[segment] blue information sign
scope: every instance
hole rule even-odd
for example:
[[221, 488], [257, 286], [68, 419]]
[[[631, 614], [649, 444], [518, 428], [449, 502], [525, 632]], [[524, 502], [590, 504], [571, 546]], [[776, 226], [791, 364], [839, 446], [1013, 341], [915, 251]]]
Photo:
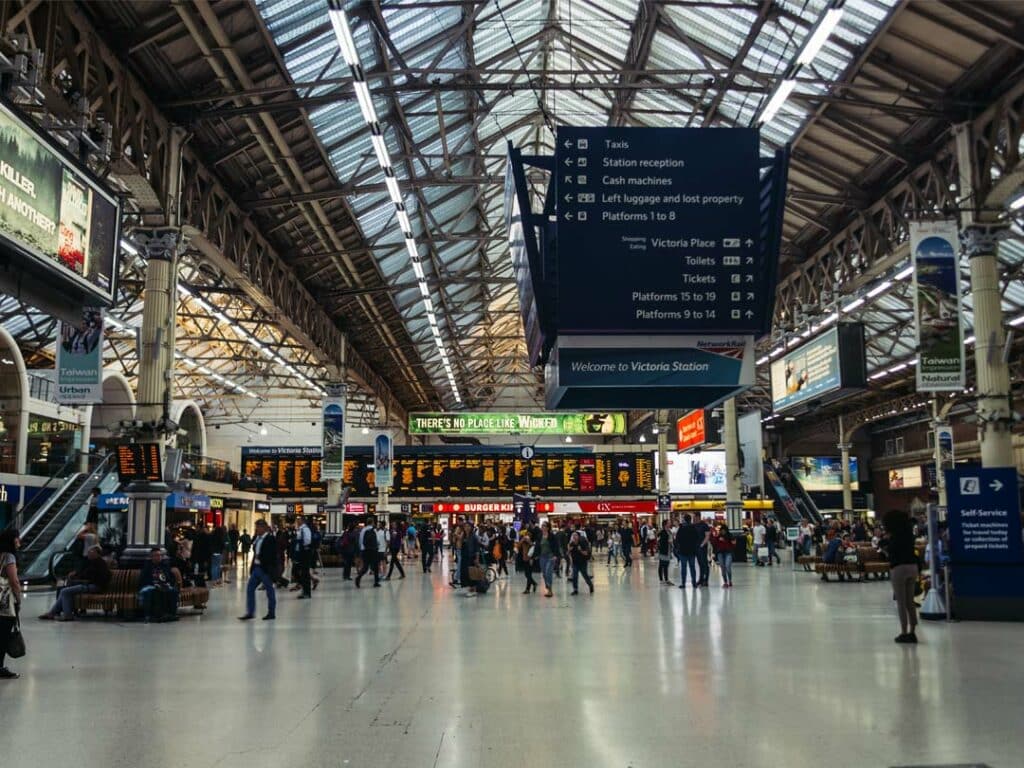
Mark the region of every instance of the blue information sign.
[[946, 470], [950, 552], [954, 564], [973, 564], [1024, 563], [1024, 547], [1022, 543], [1017, 475], [1015, 468], [979, 468]]
[[558, 232], [558, 331], [581, 333], [763, 333], [768, 328], [774, 270], [760, 247], [759, 139], [757, 129], [558, 127], [555, 170]]

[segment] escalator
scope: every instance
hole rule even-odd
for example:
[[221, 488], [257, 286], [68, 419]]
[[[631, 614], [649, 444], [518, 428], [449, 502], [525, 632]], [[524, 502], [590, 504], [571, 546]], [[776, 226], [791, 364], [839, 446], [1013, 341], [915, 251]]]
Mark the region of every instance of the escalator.
[[53, 494], [36, 510], [23, 510], [21, 533], [22, 545], [19, 559], [23, 565], [22, 572], [28, 581], [38, 581], [48, 577], [50, 555], [65, 548], [79, 528], [84, 524], [89, 510], [91, 494], [94, 488], [99, 488], [102, 493], [116, 489], [118, 483], [113, 453], [101, 459], [88, 473], [74, 473], [67, 477], [57, 492]]
[[787, 470], [780, 474], [780, 478], [799, 509], [807, 514], [803, 515], [816, 524], [823, 523], [823, 518], [815, 503], [805, 489], [802, 484], [793, 472]]
[[769, 463], [764, 464], [765, 486], [774, 503], [774, 511], [777, 518], [785, 525], [796, 525], [803, 519], [809, 519], [816, 522], [820, 520], [820, 516], [813, 504], [809, 506], [801, 497], [792, 495], [780, 475]]

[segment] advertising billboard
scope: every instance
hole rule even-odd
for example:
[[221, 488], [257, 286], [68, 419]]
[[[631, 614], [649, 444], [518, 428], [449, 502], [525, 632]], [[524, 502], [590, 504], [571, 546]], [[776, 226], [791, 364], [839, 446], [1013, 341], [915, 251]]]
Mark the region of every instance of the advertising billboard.
[[344, 394], [325, 398], [322, 407], [322, 451], [321, 478], [325, 480], [342, 480], [344, 471], [344, 457], [345, 399]]
[[391, 434], [387, 432], [380, 432], [375, 436], [373, 446], [373, 459], [374, 481], [377, 488], [389, 488], [393, 485], [394, 443]]
[[93, 303], [108, 307], [113, 303], [116, 285], [120, 211], [118, 201], [87, 174], [61, 149], [5, 105], [0, 102], [0, 243], [5, 259], [13, 257], [33, 271], [55, 277], [66, 291], [88, 298]]
[[914, 267], [914, 312], [919, 351], [916, 379], [918, 391], [959, 391], [965, 387], [965, 365], [959, 258], [959, 231], [956, 221], [922, 221], [909, 223], [911, 250]]
[[409, 434], [452, 434], [456, 435], [499, 434], [576, 436], [595, 435], [626, 435], [626, 413], [590, 413], [578, 412], [547, 413], [421, 412], [409, 414]]
[[60, 331], [55, 360], [57, 388], [57, 402], [61, 404], [97, 404], [103, 402], [103, 359], [104, 321], [102, 311], [96, 308], [85, 308], [81, 314], [81, 320], [77, 325], [61, 321], [59, 325]]
[[668, 469], [669, 491], [673, 494], [726, 494], [726, 472], [724, 451], [703, 451], [698, 453], [688, 453], [668, 452]]
[[890, 490], [895, 490], [916, 488], [920, 488], [923, 483], [922, 473], [920, 465], [911, 467], [889, 469], [888, 474], [888, 486]]
[[[840, 457], [808, 456], [796, 456], [790, 458], [790, 466], [793, 473], [806, 491], [815, 492], [842, 491], [842, 463]], [[859, 490], [857, 457], [851, 456], [849, 460], [850, 466], [851, 486], [852, 490]]]
[[863, 328], [860, 324], [841, 324], [776, 359], [770, 366], [772, 404], [775, 411], [782, 411], [817, 401], [822, 404], [841, 397], [848, 390], [866, 386], [866, 367]]
[[705, 413], [703, 409], [699, 409], [690, 412], [678, 419], [676, 425], [677, 447], [680, 452], [703, 444], [706, 440]]

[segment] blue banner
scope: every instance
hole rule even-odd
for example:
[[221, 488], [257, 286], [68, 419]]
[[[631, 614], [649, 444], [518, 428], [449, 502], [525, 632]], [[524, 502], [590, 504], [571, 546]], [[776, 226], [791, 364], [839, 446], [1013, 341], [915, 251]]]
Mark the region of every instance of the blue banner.
[[169, 495], [166, 503], [168, 508], [177, 509], [193, 509], [199, 511], [209, 511], [211, 508], [211, 502], [210, 497], [203, 494], [195, 493], [181, 493], [177, 492]]
[[373, 456], [374, 470], [374, 483], [377, 488], [390, 488], [393, 484], [393, 440], [390, 434], [382, 432], [376, 435], [373, 446], [374, 450]]

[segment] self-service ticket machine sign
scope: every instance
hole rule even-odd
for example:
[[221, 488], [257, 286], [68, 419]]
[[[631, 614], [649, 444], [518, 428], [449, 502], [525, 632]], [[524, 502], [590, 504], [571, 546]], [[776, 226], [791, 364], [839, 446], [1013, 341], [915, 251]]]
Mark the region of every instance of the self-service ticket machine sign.
[[995, 620], [1003, 619], [1024, 620], [1024, 547], [1021, 536], [1020, 501], [1016, 468], [976, 468], [946, 470], [949, 533], [954, 617], [962, 619]]

